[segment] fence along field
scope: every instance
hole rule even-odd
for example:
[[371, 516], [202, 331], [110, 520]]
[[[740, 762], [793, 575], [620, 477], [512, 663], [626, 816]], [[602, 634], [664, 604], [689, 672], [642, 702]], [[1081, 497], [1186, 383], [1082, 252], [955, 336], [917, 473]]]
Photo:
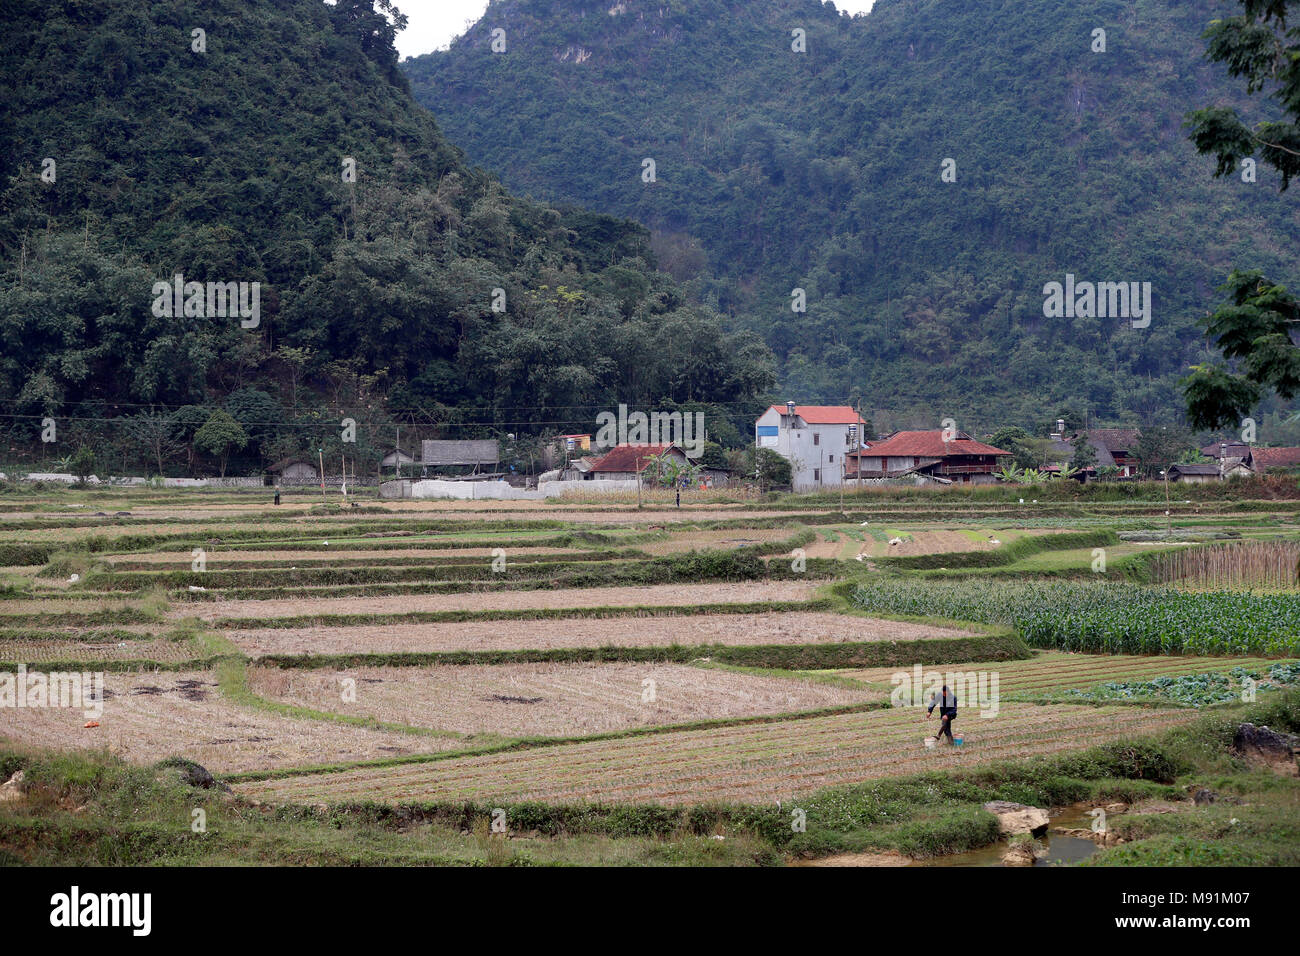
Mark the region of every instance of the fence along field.
[[1155, 555], [1147, 562], [1155, 580], [1180, 587], [1207, 590], [1245, 590], [1300, 591], [1300, 540], [1279, 540], [1275, 541], [1246, 541], [1209, 545]]
[[[4, 572], [16, 588], [0, 591], [0, 667], [71, 659], [131, 667], [131, 673], [109, 673], [110, 697], [99, 729], [46, 717], [5, 723], [0, 736], [69, 748], [110, 745], [137, 762], [184, 755], [229, 778], [243, 797], [300, 803], [472, 800], [694, 804], [721, 801], [764, 803], [841, 784], [1082, 748], [1181, 725], [1195, 714], [1173, 707], [1005, 704], [995, 720], [964, 719], [967, 740], [960, 752], [927, 751], [921, 739], [934, 728], [915, 710], [879, 710], [879, 688], [806, 679], [790, 672], [743, 673], [652, 661], [597, 663], [330, 662], [326, 655], [685, 648], [703, 645], [784, 649], [812, 656], [765, 667], [828, 667], [820, 650], [846, 644], [896, 650], [945, 667], [956, 641], [989, 640], [981, 631], [946, 624], [938, 618], [1021, 625], [1038, 592], [941, 591], [967, 582], [913, 581], [905, 568], [883, 577], [852, 558], [865, 552], [889, 556], [889, 539], [905, 533], [922, 567], [929, 541], [945, 565], [969, 542], [972, 567], [993, 560], [994, 541], [1060, 536], [1003, 534], [984, 517], [962, 530], [921, 528], [895, 518], [873, 531], [833, 513], [595, 510], [482, 508], [421, 508], [381, 515], [279, 513], [232, 498], [211, 516], [192, 521], [163, 504], [148, 516], [101, 519], [58, 517], [0, 535], [42, 559]], [[737, 579], [506, 590], [487, 567], [499, 546], [527, 585], [582, 566], [636, 567], [703, 549], [717, 555], [760, 546], [771, 573]], [[952, 665], [962, 669], [1006, 669], [1006, 693], [1148, 677], [1160, 670], [1148, 657], [1031, 669], [1048, 659]], [[803, 530], [805, 516], [830, 559], [812, 580], [789, 573], [790, 557], [778, 549]], [[861, 580], [893, 597], [847, 607], [823, 587], [837, 577]], [[403, 578], [424, 568], [443, 593], [364, 592], [426, 583]], [[357, 707], [333, 695], [339, 677], [357, 680]], [[1185, 661], [1191, 674], [1259, 661]], [[644, 707], [641, 680], [655, 675], [659, 707]], [[871, 613], [920, 613], [927, 622], [882, 620]], [[208, 572], [191, 571], [191, 548], [205, 550]], [[1248, 604], [1241, 632], [1259, 626], [1259, 605]], [[1255, 655], [1283, 653], [1280, 644], [1237, 649]], [[1128, 586], [1159, 602], [1166, 592]]]

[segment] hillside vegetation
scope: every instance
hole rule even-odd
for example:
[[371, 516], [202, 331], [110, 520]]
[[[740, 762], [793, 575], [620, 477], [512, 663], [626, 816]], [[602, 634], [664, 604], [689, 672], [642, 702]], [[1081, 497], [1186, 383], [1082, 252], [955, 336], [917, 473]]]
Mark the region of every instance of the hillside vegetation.
[[[485, 17], [449, 49], [403, 63], [416, 97], [443, 118], [452, 137], [514, 189], [552, 200], [577, 200], [650, 226], [663, 265], [764, 336], [777, 354], [785, 390], [805, 401], [843, 401], [860, 394], [879, 428], [933, 426], [950, 414], [970, 428], [1042, 424], [1064, 405], [1102, 420], [1163, 421], [1182, 413], [1175, 381], [1208, 355], [1195, 320], [1219, 301], [1215, 290], [1234, 266], [1262, 268], [1280, 282], [1295, 284], [1296, 205], [1262, 164], [1255, 183], [1213, 178], [1214, 160], [1197, 155], [1182, 124], [1187, 110], [1233, 104], [1250, 120], [1271, 115], [1268, 102], [1250, 102], [1222, 67], [1205, 61], [1202, 33], [1211, 19], [1240, 12], [1236, 5], [1214, 2], [1055, 0], [879, 0], [870, 14], [851, 18], [815, 1], [494, 0]], [[1070, 273], [1081, 282], [1151, 282], [1154, 303], [1148, 328], [1122, 318], [1044, 318], [1044, 286]], [[807, 314], [791, 311], [794, 288], [807, 290]], [[505, 30], [506, 52], [492, 53], [492, 30]], [[656, 160], [656, 182], [641, 178], [645, 158]], [[806, 31], [806, 53], [793, 52], [795, 28]], [[942, 182], [943, 160], [954, 159], [955, 182]], [[1105, 29], [1105, 52], [1094, 52], [1098, 29]]]
[[[39, 448], [43, 417], [57, 420], [56, 455], [90, 445], [121, 470], [231, 457], [230, 469], [263, 465], [279, 456], [339, 444], [344, 415], [360, 422], [357, 449], [380, 442], [375, 423], [414, 420], [444, 424], [443, 438], [569, 428], [622, 401], [663, 406], [746, 398], [771, 385], [770, 353], [752, 334], [726, 334], [716, 313], [694, 304], [670, 277], [655, 271], [646, 230], [628, 221], [514, 198], [490, 175], [472, 168], [407, 91], [386, 23], [367, 0], [253, 0], [237, 3], [64, 1], [6, 3], [0, 54], [6, 76], [23, 78], [0, 102], [0, 154], [8, 158], [0, 201], [0, 440], [8, 449]], [[180, 274], [186, 282], [260, 282], [258, 316], [158, 315], [153, 287]], [[193, 437], [219, 407], [235, 418], [206, 443]]]

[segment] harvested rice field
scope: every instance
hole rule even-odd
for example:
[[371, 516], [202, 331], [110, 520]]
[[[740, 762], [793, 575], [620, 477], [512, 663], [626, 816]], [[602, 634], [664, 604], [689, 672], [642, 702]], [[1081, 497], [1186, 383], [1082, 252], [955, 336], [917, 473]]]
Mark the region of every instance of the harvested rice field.
[[154, 640], [133, 640], [98, 642], [71, 640], [0, 640], [0, 661], [31, 663], [53, 661], [100, 661], [104, 662], [139, 661], [170, 663], [189, 661], [204, 656], [200, 648], [190, 641]]
[[[692, 840], [691, 861], [794, 862], [807, 857], [913, 859], [891, 834], [912, 827], [945, 854], [986, 832], [977, 809], [950, 798], [890, 798], [880, 828], [843, 822], [869, 818], [876, 788], [931, 772], [1005, 774], [1010, 798], [1024, 759], [1160, 750], [1205, 707], [1236, 713], [1238, 683], [1224, 696], [1216, 675], [1267, 672], [1292, 656], [1081, 654], [1028, 645], [1017, 621], [959, 622], [918, 604], [912, 616], [869, 610], [855, 598], [869, 585], [934, 589], [930, 574], [959, 576], [996, 606], [1000, 573], [1023, 568], [1069, 575], [1100, 540], [1119, 567], [1163, 546], [1119, 539], [1091, 512], [1080, 528], [1058, 519], [1010, 529], [1002, 508], [950, 520], [925, 501], [869, 499], [890, 514], [864, 522], [854, 514], [712, 505], [637, 509], [634, 503], [379, 502], [325, 514], [316, 495], [292, 496], [276, 511], [260, 495], [217, 495], [195, 504], [154, 490], [114, 493], [86, 508], [0, 510], [0, 701], [23, 674], [101, 672], [107, 692], [100, 715], [79, 708], [26, 706], [0, 710], [0, 758], [20, 767], [34, 753], [123, 774], [128, 767], [157, 778], [162, 760], [193, 761], [234, 790], [222, 799], [237, 811], [292, 828], [359, 803], [450, 808], [454, 822], [418, 824], [461, 859], [482, 862], [513, 851], [488, 848], [486, 815], [494, 809], [558, 821], [558, 831], [511, 835], [545, 847], [545, 860], [570, 861], [575, 839], [607, 841], [612, 859], [627, 853], [629, 833], [603, 831], [595, 820], [629, 820], [642, 854], [676, 854]], [[893, 676], [922, 672], [996, 674], [995, 701], [966, 700], [957, 721], [961, 747], [926, 746], [936, 726], [919, 707], [892, 706]], [[786, 842], [748, 823], [779, 806], [844, 807], [831, 839]], [[1125, 700], [1096, 687], [1179, 679], [1185, 695]], [[375, 831], [402, 843], [395, 860], [421, 840], [372, 807]], [[358, 831], [343, 856], [293, 849], [294, 861], [337, 862], [372, 839]], [[18, 831], [0, 799], [0, 863]], [[331, 841], [354, 826], [346, 812], [332, 818]], [[1280, 679], [1260, 682], [1265, 701], [1286, 694]]]
[[805, 797], [825, 787], [1053, 752], [1172, 727], [1192, 720], [1186, 712], [1068, 706], [1044, 708], [1023, 704], [1004, 707], [996, 719], [966, 721], [967, 742], [961, 748], [933, 751], [922, 744], [929, 726], [918, 709], [905, 708], [541, 748], [527, 751], [251, 782], [237, 785], [237, 792], [255, 799], [304, 803], [378, 800], [392, 803], [457, 800], [683, 804], [697, 801], [702, 789], [718, 800], [763, 804]]
[[417, 612], [603, 608], [608, 607], [678, 607], [705, 604], [737, 604], [812, 600], [818, 584], [792, 581], [589, 588], [337, 599], [322, 597], [305, 605], [301, 600], [217, 601], [203, 604], [198, 611], [188, 607], [170, 610], [167, 617], [177, 619], [197, 615], [203, 620], [292, 617], [307, 615], [329, 615], [396, 614]]
[[234, 704], [222, 694], [213, 671], [105, 675], [103, 713], [95, 717], [81, 708], [20, 708], [7, 713], [2, 735], [14, 742], [70, 750], [106, 750], [131, 762], [150, 763], [172, 756], [185, 756], [218, 773], [289, 767], [309, 764], [369, 760], [464, 747], [466, 742], [456, 737], [391, 732], [328, 721], [297, 719]]
[[[394, 558], [409, 559], [450, 559], [467, 562], [478, 559], [489, 560], [494, 556], [492, 548], [441, 548], [413, 547], [387, 550], [341, 549], [313, 551], [270, 550], [206, 551], [205, 558], [208, 568], [214, 570], [225, 568], [258, 568], [270, 566], [340, 566], [345, 563], [364, 562], [380, 565], [392, 562]], [[192, 560], [188, 552], [157, 552], [153, 553], [130, 553], [108, 556], [106, 562], [118, 568], [137, 564], [155, 566], [160, 570], [170, 568], [190, 568]], [[578, 558], [590, 551], [580, 548], [511, 546], [510, 555], [515, 560], [555, 555]]]
[[685, 615], [665, 617], [558, 618], [523, 621], [475, 621], [342, 627], [306, 626], [287, 628], [239, 629], [222, 632], [252, 659], [268, 655], [482, 651], [607, 647], [648, 647], [677, 645], [791, 645], [880, 641], [904, 641], [967, 636], [970, 632], [952, 628], [828, 613], [792, 611], [779, 613]]
[[[341, 671], [262, 668], [249, 669], [249, 688], [264, 698], [317, 710], [373, 718], [380, 721], [473, 734], [497, 733], [512, 736], [582, 736], [650, 726], [758, 716], [855, 705], [885, 699], [881, 693], [795, 679], [764, 677], [682, 665], [563, 663], [460, 666], [360, 668]], [[341, 689], [352, 689], [345, 703]]]

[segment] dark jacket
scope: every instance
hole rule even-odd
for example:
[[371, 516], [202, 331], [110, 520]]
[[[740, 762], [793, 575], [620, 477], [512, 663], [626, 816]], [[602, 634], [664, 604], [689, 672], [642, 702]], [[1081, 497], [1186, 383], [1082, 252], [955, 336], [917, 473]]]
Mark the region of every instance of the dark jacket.
[[957, 715], [957, 697], [951, 690], [945, 695], [938, 691], [932, 695], [930, 703], [927, 709], [927, 713], [932, 713], [935, 707], [939, 705], [939, 711], [941, 716], [947, 716], [951, 719]]

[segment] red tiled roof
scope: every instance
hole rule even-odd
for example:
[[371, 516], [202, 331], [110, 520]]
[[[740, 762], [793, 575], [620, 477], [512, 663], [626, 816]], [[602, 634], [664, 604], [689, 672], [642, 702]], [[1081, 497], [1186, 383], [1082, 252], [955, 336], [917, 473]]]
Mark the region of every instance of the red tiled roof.
[[1284, 467], [1300, 465], [1300, 447], [1259, 448], [1255, 447], [1250, 451], [1253, 468], [1257, 471], [1274, 467]]
[[958, 433], [955, 440], [944, 443], [942, 430], [927, 431], [901, 431], [863, 451], [859, 454], [868, 457], [911, 457], [934, 458], [963, 455], [1007, 456], [1011, 453], [974, 440], [963, 433]]
[[617, 446], [591, 465], [590, 472], [639, 472], [645, 469], [647, 458], [654, 457], [675, 446], [671, 444], [643, 445], [623, 444]]
[[[846, 406], [811, 406], [795, 405], [795, 414], [809, 424], [847, 424], [862, 423], [862, 419], [853, 408]], [[786, 406], [774, 406], [768, 410], [774, 410], [783, 415], [786, 413]]]

